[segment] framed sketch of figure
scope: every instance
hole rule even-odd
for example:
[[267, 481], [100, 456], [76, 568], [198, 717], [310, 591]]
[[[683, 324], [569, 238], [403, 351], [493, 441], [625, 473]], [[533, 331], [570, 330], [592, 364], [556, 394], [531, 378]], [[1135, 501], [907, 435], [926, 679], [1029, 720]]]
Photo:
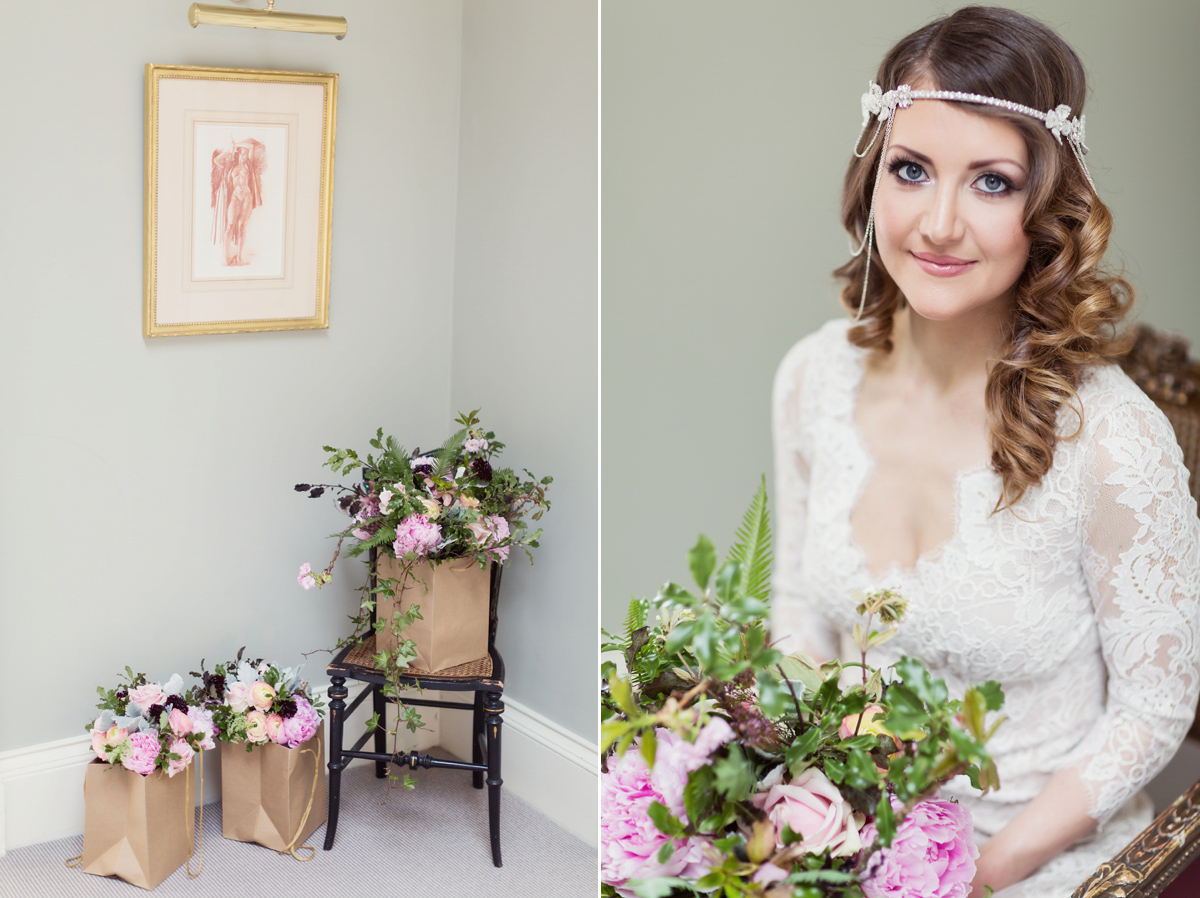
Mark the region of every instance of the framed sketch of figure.
[[332, 188], [337, 86], [337, 74], [151, 65], [146, 66], [146, 148], [143, 331], [146, 337], [328, 327]]

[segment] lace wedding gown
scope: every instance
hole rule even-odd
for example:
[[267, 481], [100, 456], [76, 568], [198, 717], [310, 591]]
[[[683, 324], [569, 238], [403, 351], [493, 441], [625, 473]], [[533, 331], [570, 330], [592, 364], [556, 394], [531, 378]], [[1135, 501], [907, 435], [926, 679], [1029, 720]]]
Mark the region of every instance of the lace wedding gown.
[[1003, 827], [1061, 767], [1075, 767], [1089, 794], [1089, 815], [1101, 823], [1097, 831], [995, 898], [1066, 898], [1097, 865], [1120, 851], [1152, 818], [1150, 803], [1140, 788], [1170, 760], [1190, 724], [1200, 688], [1200, 525], [1171, 425], [1149, 399], [1114, 365], [1092, 366], [1077, 389], [1084, 415], [1079, 437], [1066, 439], [1080, 424], [1074, 412], [1060, 412], [1059, 440], [1051, 470], [1011, 511], [991, 513], [1000, 491], [1000, 477], [985, 464], [962, 471], [956, 478], [953, 535], [906, 570], [895, 565], [874, 577], [852, 535], [851, 514], [874, 465], [852, 419], [867, 354], [847, 341], [848, 321], [834, 321], [793, 347], [778, 370], [773, 398], [777, 525], [774, 635], [828, 657], [859, 658], [849, 635], [856, 617], [850, 591], [893, 587], [910, 601], [896, 637], [869, 654], [870, 663], [888, 665], [904, 654], [917, 658], [960, 697], [967, 684], [995, 678], [1004, 687], [1006, 720], [990, 742], [1002, 788], [981, 798], [962, 776], [942, 790], [971, 808], [978, 844]]

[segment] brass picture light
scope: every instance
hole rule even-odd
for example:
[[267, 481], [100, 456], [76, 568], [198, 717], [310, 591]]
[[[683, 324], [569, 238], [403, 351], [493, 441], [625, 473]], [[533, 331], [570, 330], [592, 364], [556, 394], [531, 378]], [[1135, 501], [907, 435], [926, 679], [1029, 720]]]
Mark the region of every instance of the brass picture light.
[[282, 12], [274, 10], [274, 0], [269, 0], [266, 9], [246, 9], [197, 3], [192, 3], [188, 11], [188, 20], [193, 28], [201, 24], [221, 25], [333, 35], [340, 41], [347, 34], [347, 21], [342, 17]]

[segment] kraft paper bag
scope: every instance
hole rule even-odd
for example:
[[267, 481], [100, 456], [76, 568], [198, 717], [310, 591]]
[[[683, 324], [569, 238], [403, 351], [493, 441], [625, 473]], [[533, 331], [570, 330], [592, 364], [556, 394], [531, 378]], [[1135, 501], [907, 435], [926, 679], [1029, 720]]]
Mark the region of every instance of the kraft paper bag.
[[[490, 574], [488, 567], [481, 567], [472, 557], [444, 561], [436, 565], [423, 562], [414, 567], [415, 580], [410, 580], [400, 596], [400, 611], [405, 612], [413, 603], [418, 605], [422, 616], [403, 632], [402, 638], [415, 641], [417, 657], [408, 664], [414, 669], [428, 672], [442, 670], [486, 657], [488, 653]], [[400, 579], [400, 566], [393, 556], [380, 550], [375, 561], [379, 578]], [[376, 650], [394, 652], [398, 641], [388, 625], [376, 634]], [[396, 607], [396, 602], [381, 595], [377, 597], [377, 619], [389, 622]]]
[[222, 787], [222, 833], [225, 838], [254, 843], [307, 860], [296, 853], [310, 836], [326, 819], [324, 727], [323, 721], [314, 737], [294, 749], [273, 743], [259, 744], [248, 752], [243, 744], [221, 743]]
[[94, 759], [86, 768], [84, 788], [85, 800], [85, 832], [81, 866], [83, 872], [103, 876], [115, 876], [143, 889], [153, 889], [189, 859], [194, 834], [193, 776], [198, 775], [203, 753], [199, 752], [189, 767], [171, 777], [161, 770], [145, 776]]

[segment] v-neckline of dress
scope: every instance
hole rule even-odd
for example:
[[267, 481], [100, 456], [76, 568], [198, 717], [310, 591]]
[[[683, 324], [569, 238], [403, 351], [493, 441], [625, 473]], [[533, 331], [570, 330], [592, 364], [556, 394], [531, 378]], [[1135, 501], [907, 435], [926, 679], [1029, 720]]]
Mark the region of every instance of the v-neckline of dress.
[[941, 562], [959, 540], [961, 528], [962, 495], [967, 479], [991, 471], [989, 462], [978, 462], [956, 472], [951, 491], [952, 509], [952, 527], [948, 536], [917, 556], [911, 565], [905, 566], [898, 560], [889, 561], [880, 571], [873, 570], [868, 556], [855, 535], [853, 524], [853, 514], [877, 464], [854, 418], [865, 374], [868, 351], [848, 344], [855, 375], [849, 380], [844, 424], [850, 436], [850, 443], [858, 453], [858, 464], [854, 467], [855, 477], [849, 492], [851, 499], [846, 508], [845, 526], [850, 547], [857, 560], [857, 571], [864, 575], [868, 583], [882, 586], [921, 579], [925, 571]]

